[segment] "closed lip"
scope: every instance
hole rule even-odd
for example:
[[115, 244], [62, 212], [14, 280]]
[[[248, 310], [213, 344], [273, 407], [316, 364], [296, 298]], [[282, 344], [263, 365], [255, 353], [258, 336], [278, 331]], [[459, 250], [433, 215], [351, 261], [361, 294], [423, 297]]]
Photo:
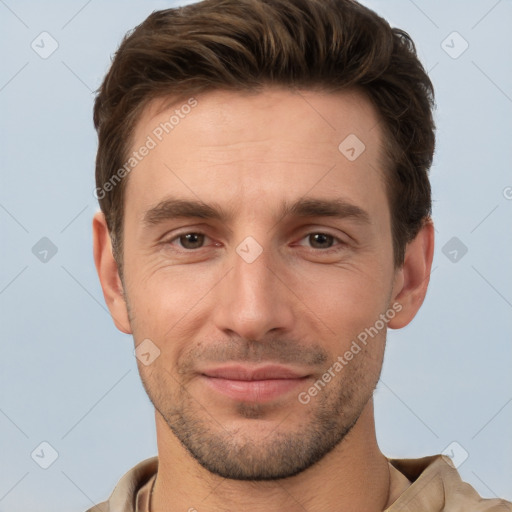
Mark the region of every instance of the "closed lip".
[[251, 366], [240, 365], [230, 365], [202, 370], [200, 373], [205, 376], [213, 378], [217, 378], [233, 380], [248, 381], [280, 379], [298, 379], [307, 377], [308, 374], [285, 366], [279, 365]]

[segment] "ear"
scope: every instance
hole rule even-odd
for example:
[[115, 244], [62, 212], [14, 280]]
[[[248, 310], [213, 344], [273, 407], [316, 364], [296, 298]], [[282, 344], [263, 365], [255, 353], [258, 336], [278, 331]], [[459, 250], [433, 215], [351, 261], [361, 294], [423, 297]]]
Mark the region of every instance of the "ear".
[[95, 264], [103, 292], [104, 298], [116, 326], [121, 331], [127, 334], [132, 334], [128, 314], [128, 312], [123, 292], [123, 286], [118, 271], [118, 267], [113, 255], [111, 240], [105, 218], [102, 212], [98, 212], [94, 215], [93, 222], [93, 243]]
[[392, 303], [397, 303], [401, 305], [401, 309], [388, 323], [388, 327], [395, 329], [401, 328], [410, 323], [417, 313], [424, 301], [429, 283], [434, 249], [434, 228], [432, 220], [428, 218], [416, 236], [407, 246], [403, 265], [395, 274]]

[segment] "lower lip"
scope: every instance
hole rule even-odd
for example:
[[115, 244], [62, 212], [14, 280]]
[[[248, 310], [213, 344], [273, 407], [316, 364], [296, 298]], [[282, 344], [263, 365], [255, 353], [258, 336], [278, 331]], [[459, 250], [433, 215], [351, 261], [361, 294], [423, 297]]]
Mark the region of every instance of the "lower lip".
[[307, 377], [300, 378], [280, 379], [255, 380], [249, 381], [227, 379], [203, 375], [202, 377], [211, 388], [233, 399], [242, 401], [259, 402], [266, 402], [277, 398], [291, 391], [304, 384]]

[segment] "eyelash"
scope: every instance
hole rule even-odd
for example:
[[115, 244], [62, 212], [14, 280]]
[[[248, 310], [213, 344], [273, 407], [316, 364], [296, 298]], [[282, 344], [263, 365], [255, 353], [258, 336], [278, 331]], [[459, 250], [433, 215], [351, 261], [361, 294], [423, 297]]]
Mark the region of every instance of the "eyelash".
[[[310, 247], [311, 250], [315, 252], [321, 252], [327, 254], [338, 251], [342, 248], [347, 245], [344, 241], [337, 237], [329, 233], [321, 231], [313, 231], [305, 234], [300, 240], [301, 241], [307, 238], [312, 235], [318, 234], [325, 235], [332, 238], [334, 242], [338, 242], [338, 244], [334, 246], [325, 249], [321, 249]], [[209, 238], [206, 234], [200, 231], [184, 231], [186, 232], [179, 233], [172, 238], [164, 242], [165, 245], [172, 245], [172, 242], [178, 240], [182, 237], [190, 234], [206, 236], [204, 237]], [[200, 250], [205, 248], [205, 246], [194, 249], [188, 249], [181, 247], [180, 252], [188, 253], [192, 253]]]

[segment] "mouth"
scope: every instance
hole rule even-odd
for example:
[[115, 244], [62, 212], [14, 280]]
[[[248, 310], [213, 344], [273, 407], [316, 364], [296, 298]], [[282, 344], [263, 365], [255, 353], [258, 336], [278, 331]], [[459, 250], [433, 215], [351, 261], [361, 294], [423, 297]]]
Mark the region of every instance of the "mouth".
[[253, 367], [238, 365], [232, 365], [205, 370], [199, 375], [208, 387], [214, 391], [235, 400], [261, 403], [270, 401], [283, 396], [304, 384], [310, 375], [287, 367], [276, 365], [269, 365], [257, 367]]

